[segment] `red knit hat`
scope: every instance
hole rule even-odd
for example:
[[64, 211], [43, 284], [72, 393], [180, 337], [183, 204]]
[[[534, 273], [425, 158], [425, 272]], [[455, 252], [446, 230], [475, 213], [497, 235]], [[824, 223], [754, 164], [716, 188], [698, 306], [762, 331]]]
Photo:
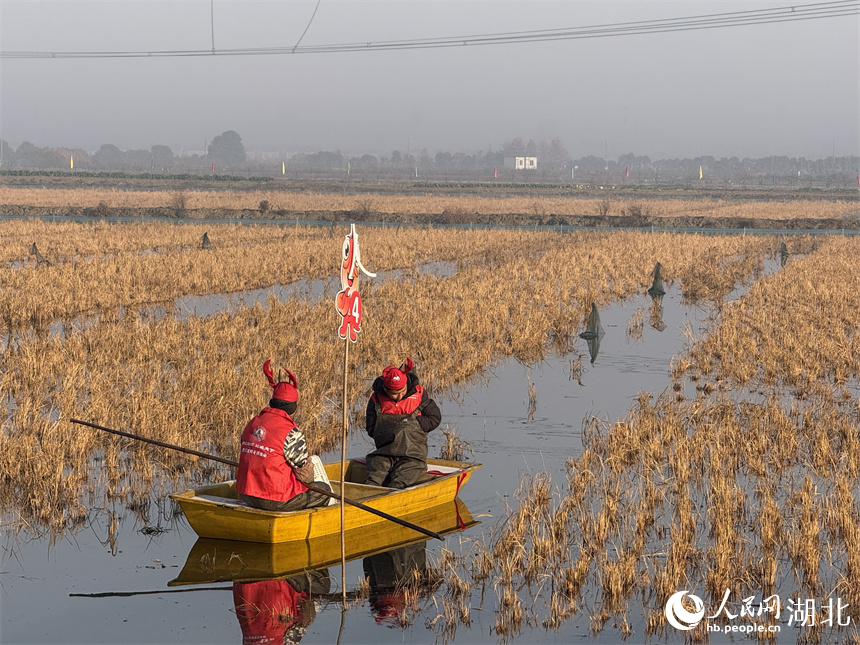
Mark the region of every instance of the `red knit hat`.
[[273, 376], [273, 372], [270, 366], [270, 359], [264, 363], [263, 370], [270, 385], [273, 389], [273, 393], [272, 398], [289, 402], [296, 402], [298, 397], [296, 377], [288, 370], [284, 369], [288, 376], [289, 381], [283, 381], [275, 383]]
[[399, 390], [407, 386], [407, 379], [406, 375], [411, 371], [414, 366], [412, 359], [407, 357], [406, 362], [401, 365], [399, 369], [393, 365], [389, 365], [383, 370], [382, 375], [383, 383], [386, 388], [390, 390]]

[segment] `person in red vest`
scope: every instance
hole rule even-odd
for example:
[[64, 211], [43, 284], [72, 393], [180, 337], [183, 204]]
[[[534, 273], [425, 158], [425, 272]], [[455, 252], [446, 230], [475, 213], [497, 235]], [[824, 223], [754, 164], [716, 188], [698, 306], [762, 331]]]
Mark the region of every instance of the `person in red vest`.
[[307, 489], [307, 485], [324, 490], [332, 491], [328, 482], [314, 481], [314, 460], [319, 461], [318, 457], [309, 456], [304, 434], [296, 425], [292, 417], [296, 412], [298, 395], [296, 378], [289, 370], [285, 370], [289, 380], [276, 383], [268, 359], [262, 368], [274, 392], [268, 405], [246, 425], [241, 437], [241, 449], [237, 474], [236, 487], [240, 497], [250, 506], [270, 511], [290, 511], [327, 505], [330, 497]]
[[426, 461], [428, 450], [426, 435], [441, 423], [441, 410], [420, 384], [418, 377], [412, 370], [415, 364], [409, 357], [399, 368], [392, 365], [387, 366], [371, 386], [373, 391], [366, 409], [366, 431], [374, 441], [376, 449], [366, 456], [367, 475], [365, 483], [401, 489], [414, 484], [426, 471]]

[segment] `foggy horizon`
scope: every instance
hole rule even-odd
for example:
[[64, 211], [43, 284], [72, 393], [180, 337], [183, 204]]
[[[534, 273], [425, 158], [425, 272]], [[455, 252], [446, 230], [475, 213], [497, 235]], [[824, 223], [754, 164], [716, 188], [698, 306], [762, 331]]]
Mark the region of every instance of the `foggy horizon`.
[[[408, 154], [415, 158], [426, 151], [432, 160], [436, 153], [464, 154], [470, 156], [500, 153], [507, 141], [497, 147], [474, 150], [437, 149], [433, 150], [422, 149], [362, 150], [346, 150], [339, 148], [328, 148], [289, 150], [280, 150], [247, 146], [243, 140], [243, 144], [247, 157], [246, 164], [260, 164], [275, 161], [279, 164], [283, 160], [319, 153], [330, 153], [339, 155], [345, 159], [356, 158], [365, 155], [371, 155], [381, 160], [390, 158], [394, 152], [405, 158]], [[630, 156], [646, 158], [653, 162], [705, 158], [720, 160], [737, 159], [741, 160], [796, 159], [813, 162], [831, 159], [844, 159], [857, 158], [858, 154], [842, 153], [837, 150], [815, 157], [809, 157], [802, 155], [784, 155], [774, 154], [757, 156], [693, 154], [685, 156], [658, 157], [634, 150], [620, 151], [613, 156], [610, 151], [609, 156], [593, 153], [578, 155], [570, 154], [571, 161], [593, 158], [619, 164], [619, 159]], [[153, 147], [168, 146], [177, 159], [189, 159], [195, 157], [206, 159], [208, 154], [208, 146], [213, 141], [209, 139], [205, 141], [207, 148], [181, 144], [155, 143], [139, 147], [121, 148], [117, 146], [121, 152], [150, 152]], [[41, 149], [72, 151], [80, 151], [90, 156], [95, 156], [103, 145], [116, 145], [109, 141], [104, 142], [95, 147], [42, 145], [32, 141], [10, 142], [0, 136], [0, 141], [5, 142], [14, 150], [27, 142]], [[549, 143], [542, 141], [533, 143]], [[538, 153], [538, 160], [542, 158]]]
[[[26, 141], [40, 147], [98, 150], [103, 143], [134, 151], [167, 144], [178, 155], [184, 150], [204, 151], [214, 137], [230, 129], [240, 134], [246, 150], [290, 154], [335, 151], [345, 154], [371, 154], [499, 151], [510, 140], [561, 141], [573, 159], [591, 156], [613, 159], [630, 153], [655, 159], [690, 158], [839, 157], [860, 155], [860, 18], [856, 15], [629, 35], [618, 25], [784, 7], [781, 3], [696, 2], [674, 3], [637, 2], [461, 3], [282, 2], [24, 2], [3, 0], [0, 11], [0, 137], [15, 148]], [[612, 36], [486, 45], [374, 49], [385, 42], [530, 32], [606, 25]], [[367, 42], [369, 51], [316, 52], [316, 47]], [[286, 47], [300, 53], [224, 55], [220, 52]], [[46, 58], [20, 55], [45, 52], [81, 56]], [[156, 52], [154, 56], [119, 57], [128, 52]], [[835, 3], [860, 10], [857, 2]], [[202, 55], [213, 45], [218, 55]]]

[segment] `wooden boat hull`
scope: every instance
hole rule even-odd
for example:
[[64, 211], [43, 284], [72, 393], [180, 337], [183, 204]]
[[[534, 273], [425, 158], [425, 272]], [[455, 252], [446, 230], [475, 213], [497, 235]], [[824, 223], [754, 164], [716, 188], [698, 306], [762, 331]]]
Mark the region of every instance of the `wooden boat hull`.
[[[275, 544], [279, 543], [309, 540], [340, 532], [341, 516], [339, 504], [317, 508], [284, 513], [251, 508], [239, 499], [233, 480], [173, 494], [169, 496], [179, 503], [191, 527], [200, 537]], [[424, 475], [415, 486], [400, 490], [355, 483], [364, 480], [364, 465], [350, 460], [346, 473], [345, 495], [370, 507], [398, 517], [403, 517], [454, 500], [460, 490], [480, 464], [428, 459], [428, 470], [449, 471], [446, 475]], [[344, 511], [345, 530], [350, 531], [383, 522], [389, 527], [395, 524], [376, 515], [346, 504]], [[334, 493], [340, 494], [340, 463], [325, 465]]]
[[[207, 584], [230, 581], [247, 582], [288, 577], [303, 572], [339, 565], [341, 561], [341, 545], [339, 532], [300, 543], [268, 544], [205, 538], [199, 538], [192, 548], [180, 573], [168, 586]], [[366, 527], [345, 532], [346, 560], [350, 561], [428, 540], [409, 528], [388, 522], [379, 522]], [[466, 529], [478, 524], [461, 500], [456, 499], [402, 518], [443, 535]]]

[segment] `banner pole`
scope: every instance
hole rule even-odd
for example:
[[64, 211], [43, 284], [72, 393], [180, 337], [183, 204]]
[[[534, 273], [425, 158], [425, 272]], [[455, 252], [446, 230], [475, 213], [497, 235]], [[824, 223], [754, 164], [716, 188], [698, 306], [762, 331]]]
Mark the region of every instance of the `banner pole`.
[[343, 241], [340, 270], [341, 290], [335, 298], [336, 309], [343, 319], [337, 333], [345, 340], [343, 386], [343, 422], [341, 444], [340, 510], [341, 518], [341, 554], [343, 601], [343, 611], [345, 612], [347, 603], [345, 566], [346, 562], [345, 533], [345, 497], [346, 459], [345, 454], [349, 422], [348, 407], [348, 393], [349, 343], [357, 341], [357, 335], [361, 330], [362, 307], [358, 287], [359, 271], [370, 277], [376, 277], [375, 273], [369, 272], [361, 263], [358, 237], [354, 224], [351, 224], [350, 232]]
[[346, 471], [345, 452], [346, 447], [348, 423], [347, 384], [348, 375], [349, 339], [344, 340], [344, 369], [343, 392], [343, 419], [341, 445], [341, 473], [340, 477], [341, 483], [340, 509], [341, 525], [341, 555], [342, 575], [343, 609], [345, 612], [347, 603], [346, 588], [346, 577], [345, 570], [346, 560], [345, 537], [345, 506], [344, 502], [345, 490], [345, 475]]

